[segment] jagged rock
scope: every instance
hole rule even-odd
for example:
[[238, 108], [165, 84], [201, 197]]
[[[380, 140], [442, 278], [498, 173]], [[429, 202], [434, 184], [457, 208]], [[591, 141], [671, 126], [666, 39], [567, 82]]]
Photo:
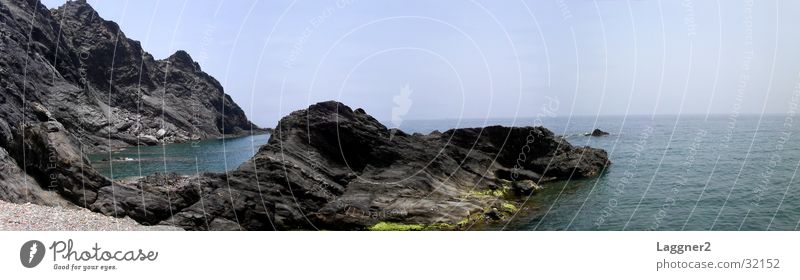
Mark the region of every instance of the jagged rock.
[[602, 136], [609, 135], [609, 133], [601, 130], [599, 129], [595, 129], [590, 133], [583, 134], [586, 136], [592, 136], [597, 137]]
[[54, 121], [42, 122], [44, 123], [30, 124], [23, 127], [24, 133], [15, 135], [14, 151], [17, 159], [23, 158], [22, 163], [30, 176], [47, 188], [57, 191], [61, 196], [80, 206], [88, 205], [94, 202], [97, 196], [97, 192], [101, 187], [111, 185], [110, 181], [92, 169], [88, 160], [78, 147], [77, 140], [66, 131], [61, 123]]
[[56, 192], [43, 189], [36, 180], [17, 166], [15, 161], [10, 156], [5, 149], [0, 148], [0, 199], [5, 201], [17, 203], [24, 203], [29, 202], [41, 205], [58, 206], [66, 207], [71, 204], [64, 199]]
[[142, 144], [150, 146], [157, 145], [159, 144], [159, 140], [155, 137], [150, 135], [141, 135], [138, 137], [138, 141]]
[[[227, 134], [243, 134], [255, 126], [248, 121], [243, 111], [224, 91], [218, 81], [201, 70], [199, 65], [184, 50], [160, 61], [143, 50], [139, 42], [128, 38], [116, 23], [104, 20], [86, 1], [69, 1], [60, 7], [51, 10], [35, 1], [1, 1], [0, 16], [5, 36], [0, 36], [0, 70], [0, 81], [4, 81], [4, 100], [0, 104], [0, 110], [9, 124], [16, 124], [26, 121], [59, 121], [84, 143], [103, 143], [102, 146], [89, 145], [85, 148], [91, 151], [103, 151], [107, 148], [130, 146], [140, 131], [129, 131], [131, 120], [140, 119], [143, 124], [169, 127], [167, 134], [179, 132], [185, 135], [196, 135], [200, 138], [217, 138]], [[29, 103], [23, 107], [22, 92]], [[30, 20], [32, 12], [36, 20]]]
[[118, 131], [126, 131], [134, 125], [134, 122], [132, 121], [127, 120], [117, 125], [115, 128]]
[[165, 129], [159, 129], [156, 133], [156, 138], [161, 139], [165, 136], [166, 136], [167, 132]]
[[543, 188], [534, 182], [535, 181], [529, 180], [523, 180], [521, 181], [516, 181], [511, 184], [511, 188], [514, 193], [520, 195], [529, 195], [533, 193], [542, 189]]
[[31, 108], [39, 121], [48, 121], [52, 119], [52, 115], [44, 106], [39, 103], [31, 103]]
[[[498, 174], [504, 172], [506, 177], [516, 167], [527, 177], [543, 176], [564, 179], [597, 176], [609, 163], [605, 151], [584, 147], [574, 147], [545, 128], [537, 127], [499, 127], [457, 129], [434, 135], [415, 136], [396, 132], [390, 142], [391, 131], [365, 112], [357, 112], [338, 102], [322, 102], [292, 113], [281, 120], [269, 140], [252, 159], [233, 171], [223, 174], [206, 173], [167, 186], [174, 191], [169, 198], [161, 189], [165, 184], [145, 178], [133, 190], [117, 191], [117, 209], [142, 222], [153, 224], [156, 220], [144, 219], [140, 205], [119, 202], [141, 200], [142, 193], [170, 201], [172, 217], [160, 203], [148, 217], [161, 217], [160, 224], [179, 226], [191, 230], [222, 229], [236, 229], [231, 222], [245, 230], [282, 229], [363, 229], [382, 221], [416, 224], [448, 224], [454, 226], [474, 213], [482, 213], [490, 220], [507, 216], [494, 210], [505, 197], [473, 195], [507, 183]], [[517, 194], [530, 194], [540, 187], [528, 179], [514, 183], [509, 187]], [[114, 202], [113, 197], [101, 195], [98, 206]]]
[[[10, 157], [1, 157], [0, 169], [8, 171], [0, 177], [0, 198], [16, 202], [28, 201], [43, 204], [61, 204], [55, 200], [21, 194], [22, 185], [38, 194], [37, 186], [46, 194], [56, 193], [82, 208], [93, 204], [98, 191], [112, 183], [95, 172], [83, 154], [144, 143], [152, 146], [162, 142], [180, 141], [189, 135], [196, 139], [216, 138], [226, 134], [242, 134], [254, 126], [223, 89], [217, 80], [202, 71], [186, 52], [180, 51], [166, 59], [158, 60], [143, 50], [139, 42], [127, 38], [116, 23], [104, 20], [86, 1], [69, 1], [57, 9], [48, 9], [38, 1], [0, 1], [0, 140], [0, 146]], [[161, 142], [153, 136], [159, 126], [167, 129]]]

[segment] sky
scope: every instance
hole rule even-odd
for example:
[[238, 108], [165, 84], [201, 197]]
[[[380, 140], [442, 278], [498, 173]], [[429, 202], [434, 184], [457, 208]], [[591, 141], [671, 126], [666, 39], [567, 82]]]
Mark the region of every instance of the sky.
[[[391, 122], [406, 119], [508, 118], [534, 117], [543, 113], [542, 104], [556, 104], [548, 114], [560, 116], [579, 115], [750, 114], [785, 114], [791, 110], [800, 82], [800, 16], [800, 1], [621, 1], [561, 0], [481, 1], [417, 0], [379, 1], [350, 0], [310, 1], [276, 0], [266, 1], [178, 0], [88, 0], [103, 18], [117, 22], [128, 38], [140, 41], [145, 49], [159, 59], [185, 49], [207, 72], [218, 79], [225, 89], [257, 125], [273, 127], [282, 116], [320, 101], [338, 100], [354, 108], [362, 108], [380, 120]], [[65, 0], [46, 0], [41, 2], [51, 8], [64, 4]]]

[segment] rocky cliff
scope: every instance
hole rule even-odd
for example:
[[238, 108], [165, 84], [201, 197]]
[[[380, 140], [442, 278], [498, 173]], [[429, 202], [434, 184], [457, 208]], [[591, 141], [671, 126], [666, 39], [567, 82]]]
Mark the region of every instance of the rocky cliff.
[[548, 180], [571, 179], [599, 176], [609, 162], [605, 151], [586, 147], [575, 147], [543, 127], [503, 127], [499, 126], [450, 130], [442, 133], [408, 135], [399, 130], [390, 138], [392, 132], [361, 109], [354, 110], [340, 103], [331, 101], [316, 104], [286, 116], [279, 123], [269, 141], [249, 162], [226, 174], [208, 174], [187, 178], [159, 175], [146, 178], [133, 185], [118, 185], [101, 188], [92, 209], [110, 215], [127, 216], [146, 224], [167, 224], [195, 230], [213, 230], [370, 229], [404, 228], [421, 229], [464, 229], [475, 223], [506, 219], [518, 209], [520, 199], [537, 191], [539, 182]]
[[18, 202], [30, 201], [42, 204], [63, 204], [46, 191], [55, 191], [79, 206], [88, 205], [94, 201], [96, 189], [112, 184], [92, 170], [85, 158], [86, 153], [133, 145], [148, 145], [217, 137], [227, 134], [242, 134], [254, 128], [243, 112], [223, 90], [219, 82], [201, 70], [200, 66], [184, 51], [179, 51], [164, 60], [157, 60], [143, 50], [139, 42], [127, 38], [116, 23], [102, 19], [94, 9], [84, 1], [70, 1], [56, 9], [49, 10], [37, 1], [17, 0], [1, 0], [0, 5], [0, 169], [9, 171], [0, 175], [1, 182], [0, 199]]

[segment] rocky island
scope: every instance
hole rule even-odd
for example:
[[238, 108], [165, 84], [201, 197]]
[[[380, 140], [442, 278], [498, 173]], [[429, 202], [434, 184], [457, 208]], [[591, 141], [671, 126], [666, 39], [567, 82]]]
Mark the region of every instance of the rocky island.
[[2, 90], [0, 106], [0, 199], [12, 202], [82, 208], [114, 217], [128, 217], [142, 224], [174, 226], [190, 230], [427, 230], [466, 230], [474, 224], [506, 220], [521, 207], [521, 199], [538, 192], [541, 182], [596, 177], [611, 163], [605, 151], [589, 147], [576, 147], [542, 127], [506, 127], [464, 128], [426, 134], [408, 134], [384, 126], [362, 109], [354, 109], [335, 101], [320, 102], [281, 118], [268, 141], [248, 162], [226, 173], [207, 173], [186, 177], [173, 174], [157, 174], [131, 181], [114, 182], [95, 171], [89, 163], [85, 152], [134, 145], [152, 145], [246, 133], [255, 127], [214, 78], [208, 75], [182, 50], [164, 60], [156, 60], [141, 49], [140, 43], [126, 38], [115, 23], [101, 19], [85, 1], [73, 1], [50, 11], [36, 1], [1, 1], [0, 14], [4, 24], [0, 38], [0, 74]]

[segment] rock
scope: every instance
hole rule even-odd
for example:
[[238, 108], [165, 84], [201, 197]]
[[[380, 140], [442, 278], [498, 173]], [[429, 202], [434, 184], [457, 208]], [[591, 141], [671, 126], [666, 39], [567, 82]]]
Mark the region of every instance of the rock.
[[215, 218], [209, 225], [209, 230], [220, 231], [237, 231], [241, 230], [241, 227], [236, 222], [232, 221], [222, 218]]
[[601, 130], [599, 129], [595, 129], [590, 133], [583, 134], [586, 136], [592, 136], [597, 137], [602, 136], [609, 135], [609, 133]]
[[[0, 20], [3, 24], [3, 35], [0, 39], [0, 80], [4, 91], [0, 109], [8, 123], [15, 125], [24, 121], [41, 121], [58, 120], [84, 143], [91, 143], [99, 139], [112, 140], [111, 146], [123, 146], [132, 144], [117, 138], [113, 134], [139, 135], [139, 131], [127, 132], [133, 119], [141, 119], [143, 123], [157, 123], [167, 128], [167, 134], [179, 131], [196, 134], [201, 138], [217, 138], [227, 134], [242, 134], [256, 127], [246, 117], [243, 110], [226, 94], [218, 81], [203, 71], [187, 52], [179, 51], [164, 60], [157, 60], [144, 50], [138, 41], [127, 38], [116, 23], [104, 20], [86, 1], [68, 1], [58, 8], [49, 9], [35, 1], [3, 1], [0, 5]], [[32, 13], [36, 15], [36, 21], [29, 21]], [[57, 64], [51, 59], [44, 57], [58, 57]], [[113, 67], [113, 80], [108, 79]], [[22, 100], [30, 101], [23, 107]], [[34, 34], [34, 39], [25, 34]], [[108, 96], [109, 91], [116, 93]]]
[[132, 121], [125, 121], [116, 126], [116, 130], [122, 132], [122, 131], [126, 131], [134, 125], [134, 122]]
[[43, 189], [35, 179], [23, 171], [10, 156], [5, 149], [0, 148], [0, 200], [16, 203], [24, 203], [28, 202], [42, 205], [67, 207], [71, 204], [64, 199], [56, 192]]
[[99, 189], [104, 186], [111, 185], [110, 181], [95, 171], [80, 149], [76, 138], [69, 134], [59, 122], [50, 121], [45, 123], [29, 124], [24, 127], [24, 133], [16, 134], [13, 151], [16, 153], [15, 158], [19, 159], [24, 158], [24, 167], [31, 176], [39, 182], [47, 182], [47, 188], [56, 191], [63, 197], [79, 206], [86, 206], [95, 201]]
[[164, 129], [159, 129], [156, 133], [156, 138], [160, 139], [164, 138], [165, 135], [166, 137], [167, 131]]
[[1, 119], [0, 120], [0, 147], [8, 147], [12, 144], [14, 136], [11, 130], [11, 128], [5, 120]]
[[516, 181], [511, 184], [511, 189], [515, 194], [522, 195], [529, 195], [533, 193], [542, 189], [538, 184], [531, 180], [522, 180], [520, 181]]
[[[304, 110], [296, 111], [281, 119], [270, 139], [251, 160], [227, 174], [206, 173], [173, 183], [149, 177], [142, 179], [129, 190], [117, 191], [116, 201], [109, 191], [102, 191], [95, 210], [108, 213], [114, 204], [117, 210], [143, 223], [179, 226], [189, 230], [226, 229], [266, 230], [323, 229], [365, 229], [382, 221], [410, 224], [444, 224], [455, 228], [459, 222], [470, 218], [470, 213], [485, 213], [486, 221], [501, 220], [508, 216], [493, 210], [514, 198], [493, 194], [508, 189], [511, 196], [534, 193], [540, 187], [530, 180], [520, 180], [507, 187], [498, 187], [509, 184], [500, 175], [508, 176], [516, 164], [522, 176], [564, 179], [597, 176], [610, 163], [604, 151], [586, 147], [574, 147], [545, 128], [537, 127], [502, 127], [472, 128], [449, 130], [437, 136], [397, 133], [389, 141], [390, 130], [365, 112], [356, 112], [343, 104], [331, 101], [315, 104]], [[154, 200], [154, 207], [141, 207], [142, 192], [149, 203]], [[525, 160], [519, 161], [520, 153], [525, 154]], [[163, 188], [173, 190], [170, 197]], [[477, 192], [491, 195], [471, 195]]]
[[502, 215], [498, 209], [496, 208], [491, 208], [491, 209], [483, 214], [490, 220], [495, 221], [500, 220], [502, 219]]
[[35, 102], [33, 102], [30, 106], [35, 115], [39, 121], [48, 121], [52, 119], [52, 115], [42, 104]]
[[140, 143], [148, 146], [152, 146], [157, 145], [159, 144], [159, 140], [155, 137], [150, 135], [141, 135], [137, 138]]
[[[166, 127], [162, 142], [181, 141], [184, 137], [169, 137], [173, 135], [191, 135], [198, 138], [215, 138], [228, 134], [242, 134], [256, 127], [248, 120], [243, 111], [226, 93], [218, 81], [200, 69], [200, 65], [182, 50], [166, 59], [157, 60], [143, 49], [138, 41], [127, 38], [116, 23], [104, 20], [86, 1], [68, 1], [59, 8], [49, 9], [37, 1], [0, 1], [0, 91], [0, 147], [7, 155], [0, 155], [0, 169], [7, 173], [0, 175], [0, 198], [16, 202], [25, 201], [42, 204], [63, 204], [55, 199], [45, 198], [53, 193], [78, 206], [87, 207], [95, 202], [98, 191], [112, 183], [96, 172], [82, 154], [137, 144], [138, 139], [149, 145], [159, 144], [150, 127]], [[107, 74], [114, 72], [112, 81]]]

